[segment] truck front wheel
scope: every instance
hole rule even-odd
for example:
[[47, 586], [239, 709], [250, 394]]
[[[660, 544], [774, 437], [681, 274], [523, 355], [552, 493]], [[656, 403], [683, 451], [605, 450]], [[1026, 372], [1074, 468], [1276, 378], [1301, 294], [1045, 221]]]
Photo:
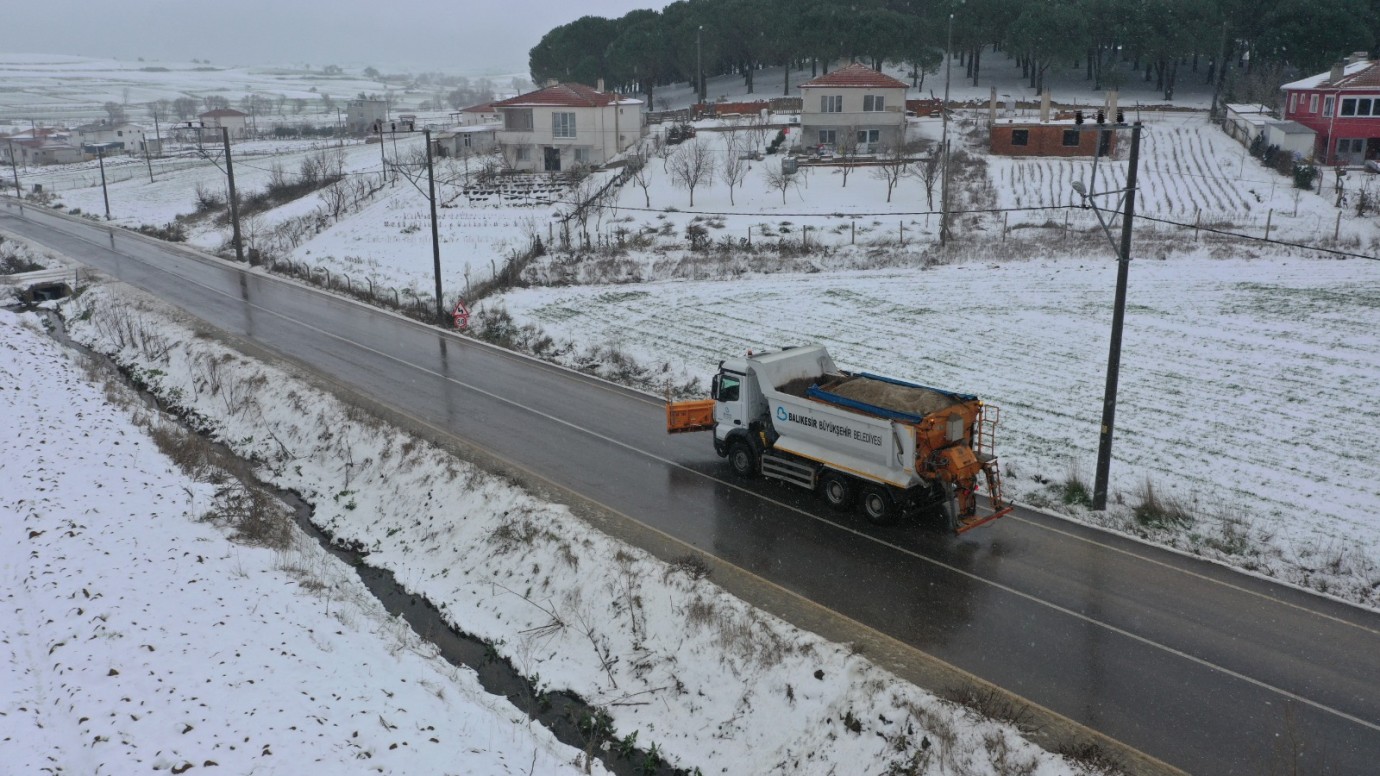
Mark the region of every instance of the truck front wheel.
[[864, 516], [872, 525], [883, 526], [894, 524], [898, 516], [898, 508], [895, 501], [885, 487], [874, 484], [870, 484], [864, 487], [861, 496], [861, 505]]
[[852, 507], [855, 499], [855, 492], [854, 483], [845, 475], [831, 471], [823, 474], [820, 481], [819, 490], [822, 497], [831, 508], [838, 511], [847, 511]]
[[748, 443], [740, 440], [729, 443], [727, 457], [731, 468], [736, 476], [743, 478], [751, 478], [756, 476], [758, 472], [757, 459], [757, 454]]

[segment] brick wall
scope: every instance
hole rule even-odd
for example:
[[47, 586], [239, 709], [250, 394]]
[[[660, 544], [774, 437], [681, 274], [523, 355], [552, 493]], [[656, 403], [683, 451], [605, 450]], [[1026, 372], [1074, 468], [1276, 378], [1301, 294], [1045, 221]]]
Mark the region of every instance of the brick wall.
[[[1099, 134], [1091, 124], [1084, 124], [1078, 134], [1079, 143], [1075, 145], [1064, 145], [1065, 131], [1076, 130], [1077, 125], [1059, 124], [1050, 125], [1040, 124], [995, 124], [990, 129], [990, 152], [997, 155], [1012, 156], [1093, 156], [1097, 148]], [[1107, 153], [1114, 153], [1116, 146], [1116, 132], [1111, 132]], [[1015, 143], [1015, 135], [1025, 132], [1025, 142], [1022, 146]]]

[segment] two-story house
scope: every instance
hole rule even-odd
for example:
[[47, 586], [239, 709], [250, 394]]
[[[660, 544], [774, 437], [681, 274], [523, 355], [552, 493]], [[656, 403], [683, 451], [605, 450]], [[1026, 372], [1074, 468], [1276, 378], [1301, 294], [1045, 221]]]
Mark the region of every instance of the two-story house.
[[599, 166], [636, 144], [646, 133], [641, 100], [604, 92], [601, 81], [598, 89], [576, 83], [561, 83], [492, 104], [503, 115], [503, 125], [497, 134], [497, 140], [510, 167], [515, 170], [556, 172], [576, 165]]
[[1326, 165], [1359, 165], [1367, 160], [1380, 158], [1380, 62], [1369, 60], [1365, 52], [1359, 52], [1345, 61], [1339, 61], [1329, 71], [1286, 84], [1282, 88], [1284, 96], [1284, 118], [1306, 126], [1317, 134], [1314, 157]]
[[95, 146], [104, 146], [106, 155], [123, 153], [130, 154], [158, 154], [157, 144], [152, 136], [146, 137], [146, 130], [141, 126], [127, 122], [101, 122], [80, 126], [74, 129], [84, 153], [95, 154]]
[[799, 85], [802, 95], [802, 145], [837, 146], [844, 132], [854, 133], [859, 151], [864, 153], [873, 152], [883, 145], [901, 140], [906, 121], [905, 106], [906, 83], [859, 63], [854, 63]]

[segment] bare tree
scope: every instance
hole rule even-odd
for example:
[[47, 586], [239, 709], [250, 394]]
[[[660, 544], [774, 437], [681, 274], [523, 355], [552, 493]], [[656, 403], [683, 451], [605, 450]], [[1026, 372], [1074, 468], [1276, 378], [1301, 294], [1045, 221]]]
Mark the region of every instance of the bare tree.
[[173, 110], [179, 119], [188, 119], [196, 114], [198, 103], [196, 98], [190, 97], [181, 97], [173, 100], [172, 105]]
[[873, 176], [885, 182], [887, 187], [887, 203], [891, 202], [892, 193], [899, 181], [909, 168], [912, 148], [902, 141], [900, 131], [892, 140], [883, 144], [879, 158], [880, 164], [873, 168]]
[[752, 120], [749, 125], [749, 132], [755, 141], [755, 145], [754, 150], [759, 153], [765, 152], [771, 128], [767, 116], [766, 112], [759, 112]]
[[928, 156], [922, 159], [912, 167], [912, 173], [921, 180], [926, 190], [927, 206], [929, 210], [934, 210], [934, 194], [940, 178], [941, 165], [942, 157], [934, 147], [930, 147]]
[[841, 134], [837, 138], [835, 145], [835, 157], [840, 163], [840, 170], [842, 178], [842, 186], [846, 188], [848, 177], [856, 163], [860, 148], [858, 140], [858, 133], [855, 127], [850, 126], [840, 130]]
[[794, 173], [787, 173], [783, 171], [781, 164], [768, 162], [763, 167], [768, 187], [781, 192], [783, 204], [786, 204], [786, 193], [794, 188], [798, 193], [805, 170], [799, 170]]
[[712, 154], [706, 142], [696, 138], [684, 144], [680, 148], [669, 160], [670, 175], [677, 186], [689, 189], [690, 199], [689, 206], [694, 208], [694, 192], [697, 187], [708, 182], [712, 177], [714, 169]]
[[645, 207], [650, 208], [649, 188], [651, 180], [651, 176], [648, 163], [648, 157], [644, 154], [636, 154], [628, 157], [627, 166], [631, 180], [643, 190]]
[[735, 132], [727, 136], [727, 150], [719, 169], [720, 177], [728, 187], [730, 194], [730, 201], [732, 205], [737, 205], [734, 196], [734, 188], [744, 182], [750, 167], [750, 163], [740, 147], [740, 141]]
[[103, 104], [103, 109], [107, 114], [108, 120], [110, 124], [119, 124], [124, 122], [126, 117], [125, 109], [123, 105], [112, 101], [109, 101]]

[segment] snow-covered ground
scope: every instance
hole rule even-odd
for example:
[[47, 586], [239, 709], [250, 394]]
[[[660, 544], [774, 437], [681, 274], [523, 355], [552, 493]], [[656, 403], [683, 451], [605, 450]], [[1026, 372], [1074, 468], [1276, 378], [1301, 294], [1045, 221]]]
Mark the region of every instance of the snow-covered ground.
[[[149, 441], [146, 429], [166, 424], [117, 388], [88, 384], [81, 369], [29, 321], [4, 312], [5, 435], [3, 504], [7, 590], [17, 620], [6, 630], [0, 734], [30, 772], [45, 766], [95, 773], [218, 763], [240, 773], [262, 768], [403, 773], [563, 772], [581, 756], [520, 719], [506, 702], [477, 693], [469, 671], [448, 669], [400, 623], [387, 619], [344, 566], [305, 541], [280, 552], [239, 544], [201, 518], [218, 503], [212, 478], [179, 472]], [[709, 772], [838, 774], [863, 762], [917, 772], [1077, 774], [1084, 768], [1034, 747], [1009, 726], [993, 722], [896, 679], [850, 648], [807, 634], [724, 594], [688, 564], [668, 565], [591, 529], [568, 512], [323, 394], [293, 373], [252, 361], [198, 333], [194, 322], [116, 284], [92, 288], [64, 306], [73, 337], [113, 356], [215, 438], [259, 463], [259, 475], [273, 485], [298, 491], [314, 506], [313, 520], [435, 605], [454, 627], [487, 640], [544, 691], [571, 690], [610, 714], [612, 746], [626, 741], [684, 768]], [[65, 417], [83, 433], [56, 432]]]
[[223, 480], [188, 476], [151, 440], [150, 427], [176, 434], [113, 375], [92, 368], [42, 331], [37, 318], [0, 312], [0, 577], [0, 623], [0, 741], [7, 774], [110, 774], [218, 768], [228, 773], [576, 774], [579, 754], [507, 703], [483, 691], [472, 671], [453, 668], [403, 623], [391, 618], [349, 569], [304, 537], [274, 549], [235, 542], [209, 518], [222, 510]]

